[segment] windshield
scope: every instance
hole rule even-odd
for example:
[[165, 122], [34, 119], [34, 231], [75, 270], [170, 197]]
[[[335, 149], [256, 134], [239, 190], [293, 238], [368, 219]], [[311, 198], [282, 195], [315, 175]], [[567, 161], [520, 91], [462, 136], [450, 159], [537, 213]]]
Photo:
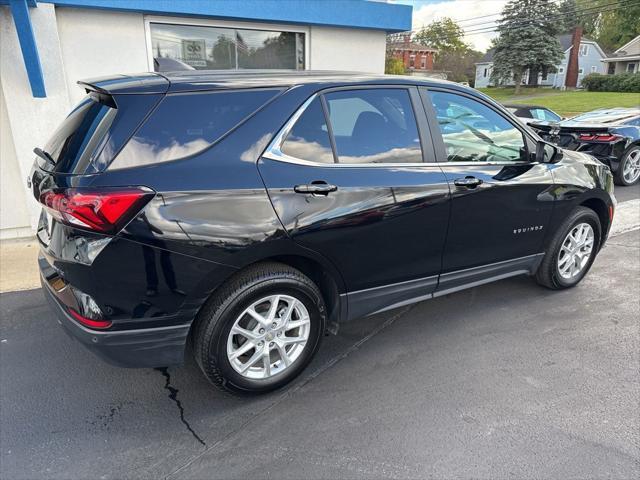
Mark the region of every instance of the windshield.
[[38, 160], [40, 168], [44, 170], [65, 173], [82, 173], [86, 171], [91, 159], [100, 146], [115, 117], [117, 110], [111, 107], [87, 97], [70, 113], [45, 145], [44, 150], [50, 157], [54, 164], [43, 159]]

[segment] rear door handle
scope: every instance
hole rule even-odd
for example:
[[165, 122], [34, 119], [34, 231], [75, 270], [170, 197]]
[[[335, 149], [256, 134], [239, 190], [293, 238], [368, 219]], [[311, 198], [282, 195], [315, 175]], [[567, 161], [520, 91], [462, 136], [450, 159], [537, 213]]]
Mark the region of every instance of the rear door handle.
[[455, 179], [454, 181], [454, 185], [461, 187], [474, 188], [478, 186], [484, 182], [482, 180], [472, 176], [468, 176], [464, 178]]
[[331, 192], [337, 191], [337, 186], [327, 183], [323, 181], [318, 181], [307, 184], [303, 184], [294, 186], [294, 190], [296, 193], [307, 194], [316, 194], [327, 195]]

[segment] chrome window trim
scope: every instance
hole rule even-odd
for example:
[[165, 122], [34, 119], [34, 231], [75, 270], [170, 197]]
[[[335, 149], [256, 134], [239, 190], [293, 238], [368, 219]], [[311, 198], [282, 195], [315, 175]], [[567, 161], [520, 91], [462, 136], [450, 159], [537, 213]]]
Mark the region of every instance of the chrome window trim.
[[[525, 165], [535, 164], [537, 162], [519, 161], [487, 162], [418, 162], [396, 163], [338, 163], [334, 162], [330, 163], [324, 163], [311, 161], [302, 159], [288, 155], [281, 151], [281, 147], [291, 130], [300, 117], [314, 100], [320, 96], [324, 91], [320, 91], [315, 93], [308, 98], [289, 119], [272, 140], [262, 155], [262, 157], [272, 160], [301, 165], [314, 167], [351, 168], [369, 168], [373, 167], [392, 168], [420, 167], [427, 166], [431, 167], [436, 166], [477, 166], [481, 165], [488, 166], [502, 166]], [[368, 85], [361, 86], [351, 86], [338, 89], [367, 89]], [[337, 88], [331, 88], [325, 91], [334, 91]], [[375, 88], [382, 88], [376, 85]], [[397, 86], [392, 86], [398, 88], [403, 88]]]

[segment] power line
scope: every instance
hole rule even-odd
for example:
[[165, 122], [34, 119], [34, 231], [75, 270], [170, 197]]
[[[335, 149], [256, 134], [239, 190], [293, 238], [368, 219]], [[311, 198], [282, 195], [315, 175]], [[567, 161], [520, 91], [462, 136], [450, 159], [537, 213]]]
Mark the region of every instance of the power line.
[[[478, 19], [493, 17], [500, 16], [502, 12], [498, 12], [496, 13], [479, 16], [466, 18], [466, 19], [455, 20], [455, 22], [459, 24], [471, 21], [480, 20]], [[480, 22], [476, 24], [467, 25], [462, 28], [467, 28], [473, 26], [481, 25], [486, 24], [495, 24], [498, 20], [489, 20], [487, 21]], [[590, 8], [599, 8], [607, 5], [599, 5], [601, 6], [587, 7]], [[424, 24], [417, 30], [424, 28], [425, 26]], [[557, 5], [561, 5], [557, 2], [551, 2]]]
[[[591, 7], [585, 8], [579, 11], [559, 13], [549, 16], [548, 19], [557, 20], [574, 16], [578, 18], [591, 15], [610, 12], [618, 9], [633, 6], [635, 2], [640, 2], [640, 0], [622, 0], [619, 2], [615, 2], [595, 7]], [[537, 23], [538, 20], [526, 19], [514, 22], [509, 28], [517, 28], [521, 25], [529, 25]], [[468, 30], [464, 30], [465, 34], [476, 33], [484, 33], [483, 30], [496, 30], [501, 26], [497, 25], [494, 27], [483, 27], [476, 29]]]
[[[574, 16], [577, 18], [582, 18], [609, 12], [617, 10], [621, 8], [626, 8], [640, 4], [640, 0], [622, 0], [619, 2], [614, 2], [607, 4], [584, 8], [573, 12], [558, 13], [547, 17], [552, 20], [559, 20], [568, 17]], [[483, 27], [465, 31], [463, 28], [463, 37], [474, 35], [493, 33], [499, 31], [500, 27], [498, 24], [493, 26]], [[522, 21], [516, 22], [514, 26], [505, 27], [501, 27], [502, 30], [515, 30], [524, 28], [539, 22], [537, 20], [523, 19]], [[404, 33], [415, 33], [421, 31], [424, 27], [408, 31]], [[458, 38], [453, 35], [449, 38]], [[446, 39], [450, 37], [443, 36]]]

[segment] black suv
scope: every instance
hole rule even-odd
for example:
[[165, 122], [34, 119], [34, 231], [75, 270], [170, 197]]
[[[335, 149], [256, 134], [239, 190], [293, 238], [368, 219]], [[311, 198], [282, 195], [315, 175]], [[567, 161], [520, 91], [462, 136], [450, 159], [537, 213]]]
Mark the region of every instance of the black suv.
[[560, 289], [574, 286], [584, 277], [607, 237], [616, 207], [609, 168], [584, 153], [563, 151], [540, 140], [500, 105], [474, 90], [452, 83], [403, 77], [325, 72], [190, 72], [120, 76], [81, 82], [88, 94], [38, 153], [29, 181], [36, 199], [44, 206], [37, 233], [41, 246], [40, 266], [45, 293], [64, 328], [108, 362], [128, 367], [155, 367], [179, 364], [190, 349], [210, 382], [234, 392], [265, 392], [286, 384], [307, 366], [326, 332], [336, 332], [339, 323], [515, 275], [530, 274], [546, 287]]

